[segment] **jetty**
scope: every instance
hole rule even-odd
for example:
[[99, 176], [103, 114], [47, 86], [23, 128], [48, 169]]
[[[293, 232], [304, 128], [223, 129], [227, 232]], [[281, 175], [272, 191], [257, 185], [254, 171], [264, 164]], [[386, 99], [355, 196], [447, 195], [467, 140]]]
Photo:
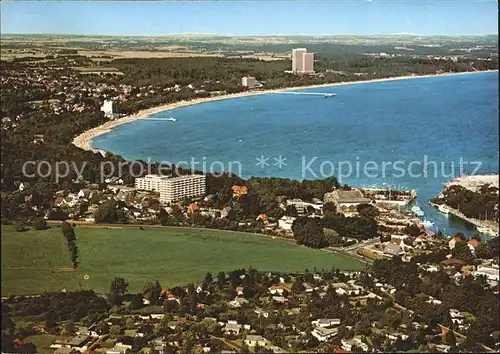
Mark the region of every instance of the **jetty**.
[[167, 117], [152, 117], [144, 119], [144, 121], [176, 121], [176, 119], [175, 118]]
[[336, 93], [329, 93], [311, 92], [304, 92], [286, 91], [281, 91], [277, 92], [272, 92], [275, 94], [282, 94], [301, 95], [311, 95], [318, 96], [331, 97], [336, 96]]

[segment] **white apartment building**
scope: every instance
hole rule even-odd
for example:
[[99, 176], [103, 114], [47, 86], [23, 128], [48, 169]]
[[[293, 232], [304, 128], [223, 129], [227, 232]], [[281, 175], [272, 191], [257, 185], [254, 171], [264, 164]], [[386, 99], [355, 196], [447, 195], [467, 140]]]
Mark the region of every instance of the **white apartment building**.
[[287, 200], [287, 206], [294, 206], [298, 214], [300, 214], [304, 213], [306, 207], [304, 202], [300, 199], [291, 199]]
[[206, 186], [206, 175], [193, 175], [184, 176], [169, 178], [164, 181], [160, 184], [160, 202], [169, 202], [179, 200], [190, 197], [199, 196], [205, 194]]
[[152, 174], [145, 176], [141, 178], [136, 178], [135, 181], [135, 187], [140, 190], [155, 191], [160, 191], [160, 187], [161, 183], [169, 178], [169, 176], [163, 176]]
[[103, 112], [104, 112], [105, 117], [112, 118], [117, 111], [116, 110], [116, 105], [114, 101], [110, 100], [105, 100], [100, 110]]
[[310, 74], [314, 73], [314, 53], [307, 53], [307, 48], [298, 48], [292, 50], [292, 72], [296, 74]]
[[256, 87], [256, 81], [255, 77], [248, 77], [246, 76], [242, 78], [242, 86], [247, 87], [250, 89], [252, 89]]
[[206, 175], [199, 175], [191, 174], [193, 175], [188, 175], [176, 177], [172, 177], [156, 175], [147, 175], [142, 178], [136, 178], [136, 188], [138, 189], [154, 191], [159, 191], [160, 195], [160, 202], [166, 203], [190, 197], [199, 196], [205, 194], [206, 186]]

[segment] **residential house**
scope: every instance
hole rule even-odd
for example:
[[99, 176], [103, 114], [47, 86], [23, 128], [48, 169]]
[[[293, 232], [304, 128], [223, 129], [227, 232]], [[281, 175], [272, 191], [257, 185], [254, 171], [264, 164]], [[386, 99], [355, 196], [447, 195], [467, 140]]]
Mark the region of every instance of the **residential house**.
[[263, 316], [264, 318], [268, 318], [269, 316], [269, 312], [266, 311], [260, 308], [256, 308], [254, 311], [258, 316], [259, 317]]
[[291, 231], [293, 223], [296, 218], [294, 217], [288, 216], [284, 216], [278, 220], [278, 227], [282, 229], [287, 231]]
[[53, 354], [75, 354], [80, 353], [79, 351], [73, 348], [63, 347], [59, 347], [61, 348], [56, 349]]
[[225, 218], [229, 216], [232, 211], [233, 210], [231, 206], [228, 206], [224, 207], [221, 211], [221, 218]]
[[462, 239], [460, 237], [456, 236], [452, 238], [448, 243], [450, 250], [454, 249], [456, 244], [462, 242]]
[[405, 340], [409, 338], [409, 336], [403, 333], [399, 332], [395, 332], [391, 333], [386, 333], [386, 337], [391, 340], [393, 341], [397, 340], [398, 337], [401, 337], [402, 340]]
[[368, 351], [369, 348], [367, 344], [363, 342], [360, 338], [355, 337], [355, 338], [347, 340], [343, 339], [341, 341], [342, 345], [342, 349], [349, 351], [352, 351], [352, 347], [355, 346], [356, 346], [360, 348], [364, 351]]
[[272, 295], [278, 294], [279, 295], [284, 295], [282, 294], [286, 291], [288, 291], [284, 286], [280, 285], [274, 285], [269, 288], [268, 289]]
[[229, 323], [229, 322], [224, 325], [224, 333], [229, 334], [237, 335], [239, 334], [242, 327], [242, 325], [241, 324], [233, 323]]
[[459, 311], [455, 309], [450, 309], [449, 312], [451, 318], [453, 323], [456, 324], [462, 325], [464, 320], [464, 318], [463, 314]]
[[309, 293], [314, 291], [315, 289], [315, 287], [309, 283], [305, 282], [302, 285], [305, 291], [305, 292]]
[[326, 328], [340, 325], [340, 319], [319, 319], [312, 321], [311, 324], [316, 327], [321, 327]]
[[116, 344], [113, 348], [109, 349], [106, 350], [106, 354], [125, 354], [127, 350], [131, 350], [132, 349], [132, 345], [128, 345], [121, 343], [116, 343]]
[[404, 254], [404, 250], [402, 249], [401, 245], [392, 243], [386, 243], [384, 246], [384, 255], [391, 257], [395, 256], [399, 256]]
[[281, 304], [288, 302], [288, 299], [286, 297], [280, 296], [274, 296], [273, 295], [272, 300], [278, 303], [283, 303]]
[[316, 327], [312, 332], [311, 330], [311, 335], [317, 338], [319, 342], [323, 342], [328, 340], [336, 336], [338, 332], [338, 328], [334, 328]]
[[53, 348], [62, 348], [60, 347], [72, 348], [82, 352], [88, 349], [87, 345], [91, 342], [91, 337], [87, 335], [77, 335], [69, 339], [59, 339], [54, 342], [50, 347]]
[[245, 338], [244, 343], [249, 347], [254, 347], [258, 345], [258, 346], [262, 347], [266, 347], [269, 343], [267, 339], [259, 335], [247, 335], [246, 340]]
[[499, 267], [499, 265], [493, 264], [481, 264], [483, 265], [478, 265], [476, 269], [473, 273], [474, 276], [478, 276], [485, 275], [488, 281], [491, 285], [497, 285], [499, 281], [500, 272]]
[[233, 197], [238, 198], [238, 199], [243, 197], [244, 196], [248, 193], [248, 188], [245, 186], [239, 186], [235, 185], [231, 188], [233, 192]]
[[234, 300], [229, 302], [228, 305], [233, 308], [239, 308], [243, 306], [248, 304], [249, 302], [249, 301], [242, 297], [236, 297]]
[[235, 291], [236, 291], [237, 296], [241, 296], [245, 293], [243, 292], [244, 288], [242, 287], [236, 287]]

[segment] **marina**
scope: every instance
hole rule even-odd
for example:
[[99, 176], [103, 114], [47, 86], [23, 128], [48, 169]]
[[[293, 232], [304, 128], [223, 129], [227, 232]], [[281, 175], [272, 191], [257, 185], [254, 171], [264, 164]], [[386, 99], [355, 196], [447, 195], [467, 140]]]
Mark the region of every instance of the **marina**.
[[437, 204], [433, 202], [429, 201], [430, 205], [436, 208], [441, 212], [447, 215], [450, 214], [455, 216], [471, 224], [476, 228], [478, 232], [492, 236], [498, 236], [498, 224], [494, 221], [481, 220], [468, 217], [458, 210], [442, 204]]

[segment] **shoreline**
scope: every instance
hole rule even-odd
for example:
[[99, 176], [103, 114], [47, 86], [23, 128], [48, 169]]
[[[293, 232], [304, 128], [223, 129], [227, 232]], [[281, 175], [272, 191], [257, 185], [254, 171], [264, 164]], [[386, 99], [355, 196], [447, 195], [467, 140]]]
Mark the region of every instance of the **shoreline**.
[[228, 99], [268, 94], [286, 91], [326, 87], [330, 87], [370, 83], [387, 82], [401, 80], [425, 78], [429, 77], [450, 76], [494, 72], [498, 72], [498, 70], [488, 70], [484, 71], [480, 71], [423, 75], [413, 75], [367, 80], [331, 83], [316, 85], [292, 87], [273, 89], [258, 91], [247, 91], [233, 94], [229, 94], [218, 96], [202, 98], [171, 103], [142, 110], [135, 114], [123, 117], [116, 120], [106, 122], [99, 126], [90, 129], [75, 137], [72, 141], [73, 145], [84, 150], [89, 150], [102, 153], [104, 151], [92, 147], [92, 140], [101, 135], [108, 133], [117, 127], [126, 124], [149, 117], [150, 115], [183, 107], [204, 103]]

